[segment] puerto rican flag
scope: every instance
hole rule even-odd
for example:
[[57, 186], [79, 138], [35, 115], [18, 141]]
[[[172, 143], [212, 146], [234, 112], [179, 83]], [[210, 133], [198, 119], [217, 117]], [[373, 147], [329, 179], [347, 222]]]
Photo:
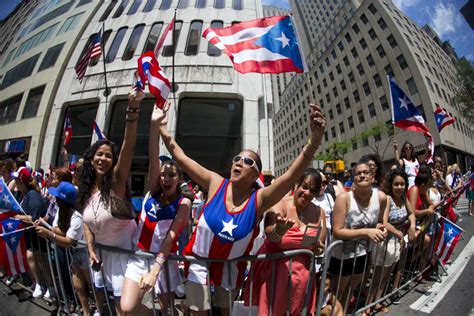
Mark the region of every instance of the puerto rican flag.
[[173, 33], [175, 22], [175, 18], [173, 18], [171, 22], [170, 22], [157, 43], [154, 50], [154, 55], [157, 56], [161, 47], [166, 46], [172, 46], [173, 44]]
[[435, 245], [435, 253], [439, 258], [441, 263], [444, 265], [446, 264], [456, 245], [460, 238], [462, 230], [457, 226], [452, 223], [443, 217], [440, 217], [439, 222], [440, 228], [438, 234]]
[[149, 90], [156, 98], [156, 105], [162, 109], [167, 99], [170, 92], [171, 85], [169, 81], [160, 67], [155, 57], [154, 52], [148, 51], [141, 56], [138, 60], [138, 73], [142, 84], [146, 84], [148, 81]]
[[11, 193], [8, 188], [2, 177], [0, 180], [0, 221], [14, 216], [20, 213], [22, 210], [21, 206]]
[[434, 112], [435, 119], [438, 129], [439, 132], [445, 127], [449, 125], [456, 123], [456, 119], [452, 117], [443, 109], [439, 107], [438, 106]]
[[94, 121], [93, 124], [93, 129], [96, 134], [98, 138], [98, 140], [107, 139], [105, 135], [100, 128], [96, 121]]
[[64, 134], [64, 145], [68, 145], [73, 135], [72, 125], [71, 122], [70, 115], [68, 114], [67, 113], [65, 117], [64, 128], [63, 132]]
[[261, 73], [269, 73], [274, 74], [286, 72], [296, 72], [301, 73], [305, 71], [305, 68], [297, 35], [290, 16], [274, 16], [238, 23], [225, 28], [208, 28], [204, 31], [202, 36], [212, 43], [218, 48], [228, 55], [236, 70], [241, 73], [248, 73], [252, 72]]
[[22, 221], [10, 218], [6, 220], [1, 221], [1, 227], [0, 250], [0, 260], [3, 267], [5, 267], [7, 275], [14, 275], [28, 271], [28, 265], [26, 257], [26, 249], [24, 237], [24, 229], [22, 229]]
[[434, 142], [424, 119], [406, 93], [396, 84], [394, 80], [388, 76], [390, 87], [390, 93], [392, 108], [392, 124], [397, 127], [404, 130], [423, 133], [430, 143], [431, 156], [427, 160], [429, 163], [434, 153]]

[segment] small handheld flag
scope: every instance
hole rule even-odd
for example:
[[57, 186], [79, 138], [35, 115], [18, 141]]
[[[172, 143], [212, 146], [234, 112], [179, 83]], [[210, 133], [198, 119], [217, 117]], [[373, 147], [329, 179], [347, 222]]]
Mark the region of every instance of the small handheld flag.
[[439, 107], [438, 106], [434, 112], [435, 119], [438, 129], [439, 132], [445, 127], [449, 125], [456, 123], [456, 119], [452, 117], [443, 109]]
[[67, 113], [65, 117], [64, 128], [64, 145], [68, 145], [73, 135], [72, 124], [71, 125], [70, 115], [68, 114]]
[[153, 52], [149, 51], [141, 56], [138, 60], [138, 72], [142, 84], [148, 83], [149, 90], [156, 98], [156, 105], [162, 109], [167, 99], [170, 92], [171, 85], [169, 81], [160, 67], [155, 57]]
[[439, 258], [442, 264], [446, 264], [456, 245], [461, 235], [461, 230], [458, 226], [453, 224], [449, 221], [440, 216], [439, 221], [440, 228], [438, 236], [435, 243], [435, 253]]
[[105, 135], [100, 128], [96, 121], [94, 121], [93, 124], [93, 129], [96, 134], [98, 138], [98, 140], [106, 139], [106, 137]]
[[286, 72], [296, 72], [301, 73], [305, 71], [304, 63], [296, 32], [290, 16], [272, 16], [234, 24], [234, 25], [224, 28], [208, 28], [204, 31], [202, 36], [212, 43], [218, 48], [228, 55], [236, 70], [241, 73], [247, 73], [251, 72], [260, 73], [269, 73], [274, 74]]
[[91, 42], [86, 49], [79, 62], [76, 66], [75, 69], [77, 76], [77, 77], [81, 82], [85, 75], [88, 65], [91, 59], [97, 56], [101, 55], [102, 51], [101, 44], [101, 39], [102, 35], [100, 31]]

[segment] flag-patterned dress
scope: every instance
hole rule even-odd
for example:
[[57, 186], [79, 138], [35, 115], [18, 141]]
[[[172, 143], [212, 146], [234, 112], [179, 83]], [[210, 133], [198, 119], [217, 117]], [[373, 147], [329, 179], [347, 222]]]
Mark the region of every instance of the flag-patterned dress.
[[[252, 247], [254, 238], [258, 235], [257, 218], [256, 219], [257, 210], [257, 190], [253, 192], [242, 210], [232, 213], [228, 211], [225, 204], [227, 188], [231, 181], [224, 179], [213, 197], [203, 206], [203, 210], [198, 222], [197, 227], [184, 251], [184, 255], [191, 255], [205, 258], [218, 259], [233, 259], [244, 255], [248, 255]], [[226, 289], [235, 289], [243, 281], [246, 262], [236, 263], [219, 263], [209, 263], [210, 279], [212, 285], [221, 286]], [[207, 276], [208, 270], [205, 265], [197, 263], [193, 263], [186, 266], [186, 272], [188, 280], [200, 284], [207, 284]]]

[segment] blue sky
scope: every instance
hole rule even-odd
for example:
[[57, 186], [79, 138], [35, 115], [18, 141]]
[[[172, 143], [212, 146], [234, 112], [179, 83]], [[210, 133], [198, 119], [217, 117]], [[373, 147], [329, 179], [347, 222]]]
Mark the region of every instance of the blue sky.
[[[461, 14], [459, 9], [469, 0], [392, 0], [395, 5], [419, 25], [429, 24], [439, 35], [442, 40], [448, 40], [455, 49], [459, 57], [464, 56], [474, 62], [474, 32], [467, 23]], [[262, 0], [264, 5], [270, 5], [280, 7], [289, 8], [288, 0]]]

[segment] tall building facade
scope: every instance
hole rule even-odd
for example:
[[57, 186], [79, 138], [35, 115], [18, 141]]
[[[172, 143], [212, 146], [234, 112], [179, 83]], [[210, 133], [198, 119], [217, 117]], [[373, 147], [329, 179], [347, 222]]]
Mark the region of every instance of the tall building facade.
[[[44, 140], [46, 139], [49, 116], [55, 106], [54, 100], [65, 70], [65, 65], [74, 51], [82, 33], [90, 18], [100, 6], [101, 2], [93, 1], [54, 1], [39, 0], [35, 1], [22, 1], [18, 6], [1, 24], [2, 42], [0, 78], [1, 78], [0, 95], [0, 158], [13, 157], [21, 154], [28, 158], [34, 167], [39, 167], [43, 153]], [[48, 167], [49, 161], [43, 164]]]
[[[104, 1], [87, 24], [73, 53], [64, 65], [65, 69], [52, 102], [54, 106], [45, 120], [47, 129], [40, 161], [43, 166], [61, 163], [59, 153], [63, 143], [63, 126], [65, 117], [70, 116], [74, 134], [66, 148], [70, 154], [80, 155], [97, 137], [91, 132], [94, 119], [108, 137], [120, 148], [123, 138], [127, 100], [139, 56], [144, 52], [153, 50], [161, 34], [173, 17], [175, 10], [177, 14], [175, 31], [176, 49], [173, 68], [173, 46], [165, 46], [159, 51], [157, 59], [170, 80], [174, 77], [179, 90], [168, 98], [172, 104], [168, 119], [168, 127], [188, 155], [205, 166], [226, 176], [229, 172], [233, 155], [246, 148], [260, 152], [264, 170], [273, 170], [273, 150], [271, 112], [265, 108], [263, 100], [263, 76], [256, 74], [240, 74], [234, 70], [228, 57], [206, 41], [201, 35], [204, 29], [211, 26], [216, 28], [229, 26], [236, 22], [257, 18], [261, 5], [259, 0], [169, 0]], [[144, 194], [148, 165], [148, 144], [149, 122], [154, 100], [151, 94], [147, 94], [141, 106], [137, 139], [132, 166], [131, 184], [133, 193]], [[92, 60], [82, 81], [77, 80], [74, 69], [86, 47], [103, 27], [104, 54]], [[271, 107], [271, 95], [269, 90], [267, 105]], [[162, 154], [166, 154], [166, 150], [162, 145]]]
[[[351, 147], [344, 157], [346, 164], [358, 160], [362, 154], [377, 151], [386, 162], [394, 158], [392, 135], [381, 133], [359, 141], [362, 133], [382, 123], [390, 124], [391, 119], [390, 96], [387, 75], [393, 77], [403, 90], [407, 92], [425, 119], [434, 138], [436, 153], [444, 156], [448, 163], [458, 162], [464, 167], [468, 157], [474, 153], [473, 131], [461, 116], [453, 101], [456, 90], [455, 82], [456, 70], [451, 58], [429, 35], [393, 5], [390, 0], [342, 1], [297, 1], [290, 1], [295, 20], [299, 22], [300, 34], [304, 34], [310, 53], [305, 52], [310, 74], [295, 76], [282, 95], [281, 103], [285, 105], [274, 115], [275, 163], [276, 176], [280, 175], [288, 168], [295, 156], [307, 141], [308, 135], [306, 128], [308, 102], [320, 103], [328, 121], [321, 151], [328, 151], [335, 143], [350, 142]], [[440, 106], [457, 119], [456, 123], [439, 133], [434, 120], [433, 110]], [[423, 148], [424, 140], [420, 134], [396, 130], [398, 142], [411, 141], [418, 151]]]

